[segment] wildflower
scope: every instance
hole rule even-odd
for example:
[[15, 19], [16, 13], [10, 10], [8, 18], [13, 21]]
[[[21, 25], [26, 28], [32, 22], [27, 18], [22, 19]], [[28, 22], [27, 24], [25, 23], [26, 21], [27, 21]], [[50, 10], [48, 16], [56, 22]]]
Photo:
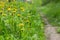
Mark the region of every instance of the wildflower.
[[23, 11], [25, 10], [23, 7], [19, 8]]
[[2, 6], [3, 8], [5, 3], [1, 1], [0, 4], [1, 8]]
[[9, 7], [8, 10], [9, 11], [12, 9]]
[[24, 24], [22, 23], [20, 23], [19, 26], [24, 26]]
[[18, 14], [16, 15], [19, 17], [22, 15]]

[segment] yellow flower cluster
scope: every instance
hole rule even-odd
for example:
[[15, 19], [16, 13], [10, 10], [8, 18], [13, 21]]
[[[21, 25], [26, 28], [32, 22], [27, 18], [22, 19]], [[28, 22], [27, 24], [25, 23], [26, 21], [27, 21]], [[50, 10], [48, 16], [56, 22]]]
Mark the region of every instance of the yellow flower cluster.
[[19, 23], [18, 26], [23, 27], [25, 25], [23, 23]]
[[0, 3], [0, 7], [3, 8], [5, 4], [5, 3], [1, 1]]
[[[7, 9], [8, 11], [12, 10], [14, 12], [18, 11], [17, 10], [17, 8], [13, 8], [9, 7]], [[25, 11], [24, 7], [20, 7], [20, 10], [24, 12]]]
[[16, 15], [19, 17], [22, 15], [18, 14]]
[[9, 7], [8, 10], [9, 11], [12, 9]]
[[24, 7], [20, 7], [21, 11], [25, 11]]

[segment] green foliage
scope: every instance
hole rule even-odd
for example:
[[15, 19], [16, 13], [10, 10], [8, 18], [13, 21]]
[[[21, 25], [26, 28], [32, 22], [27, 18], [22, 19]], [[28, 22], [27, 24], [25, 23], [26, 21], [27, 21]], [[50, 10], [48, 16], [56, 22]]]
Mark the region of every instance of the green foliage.
[[60, 27], [57, 28], [57, 33], [60, 33]]
[[60, 13], [59, 15], [60, 11], [59, 12], [60, 8], [60, 4], [59, 6], [60, 3], [56, 3], [58, 4], [53, 4], [49, 10], [48, 12], [47, 10], [47, 14], [46, 14], [48, 18], [50, 21], [51, 22], [53, 23], [51, 24], [55, 24], [56, 26], [56, 24], [60, 25], [60, 20], [59, 22], [60, 18]]
[[58, 3], [59, 1], [60, 3], [60, 0], [42, 0], [42, 6], [43, 6], [52, 2]]
[[[11, 3], [7, 2], [0, 2], [0, 40], [45, 40], [44, 37], [45, 39], [44, 32], [44, 26], [41, 19], [39, 12], [37, 12], [37, 6], [36, 6], [33, 4], [31, 4], [23, 2], [9, 2]], [[2, 7], [2, 5], [3, 5], [3, 6]]]
[[46, 15], [50, 23], [54, 25], [60, 25], [60, 20], [59, 22], [60, 18], [60, 13], [59, 15], [60, 11], [59, 12], [60, 8], [60, 4], [59, 6], [60, 3], [50, 3], [45, 6], [40, 9], [46, 14]]

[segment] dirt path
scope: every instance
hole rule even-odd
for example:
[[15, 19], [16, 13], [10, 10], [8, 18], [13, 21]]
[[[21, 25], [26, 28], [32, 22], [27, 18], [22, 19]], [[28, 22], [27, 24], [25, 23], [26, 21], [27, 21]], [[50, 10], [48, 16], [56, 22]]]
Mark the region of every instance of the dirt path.
[[54, 27], [48, 23], [50, 22], [47, 21], [47, 18], [43, 15], [45, 14], [41, 13], [40, 14], [46, 25], [45, 26], [45, 30], [46, 40], [60, 40], [60, 33], [59, 35], [56, 31], [56, 27]]

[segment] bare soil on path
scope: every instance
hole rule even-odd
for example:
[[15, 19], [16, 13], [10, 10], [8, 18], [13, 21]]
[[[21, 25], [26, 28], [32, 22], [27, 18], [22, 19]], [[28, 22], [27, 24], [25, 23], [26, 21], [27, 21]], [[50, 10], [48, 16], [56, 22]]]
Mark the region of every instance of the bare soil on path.
[[45, 28], [45, 32], [46, 40], [60, 40], [60, 34], [57, 33], [56, 28], [58, 27], [54, 27], [50, 24], [49, 23], [47, 19], [43, 13], [40, 13], [41, 16], [44, 21], [45, 25], [46, 23]]

